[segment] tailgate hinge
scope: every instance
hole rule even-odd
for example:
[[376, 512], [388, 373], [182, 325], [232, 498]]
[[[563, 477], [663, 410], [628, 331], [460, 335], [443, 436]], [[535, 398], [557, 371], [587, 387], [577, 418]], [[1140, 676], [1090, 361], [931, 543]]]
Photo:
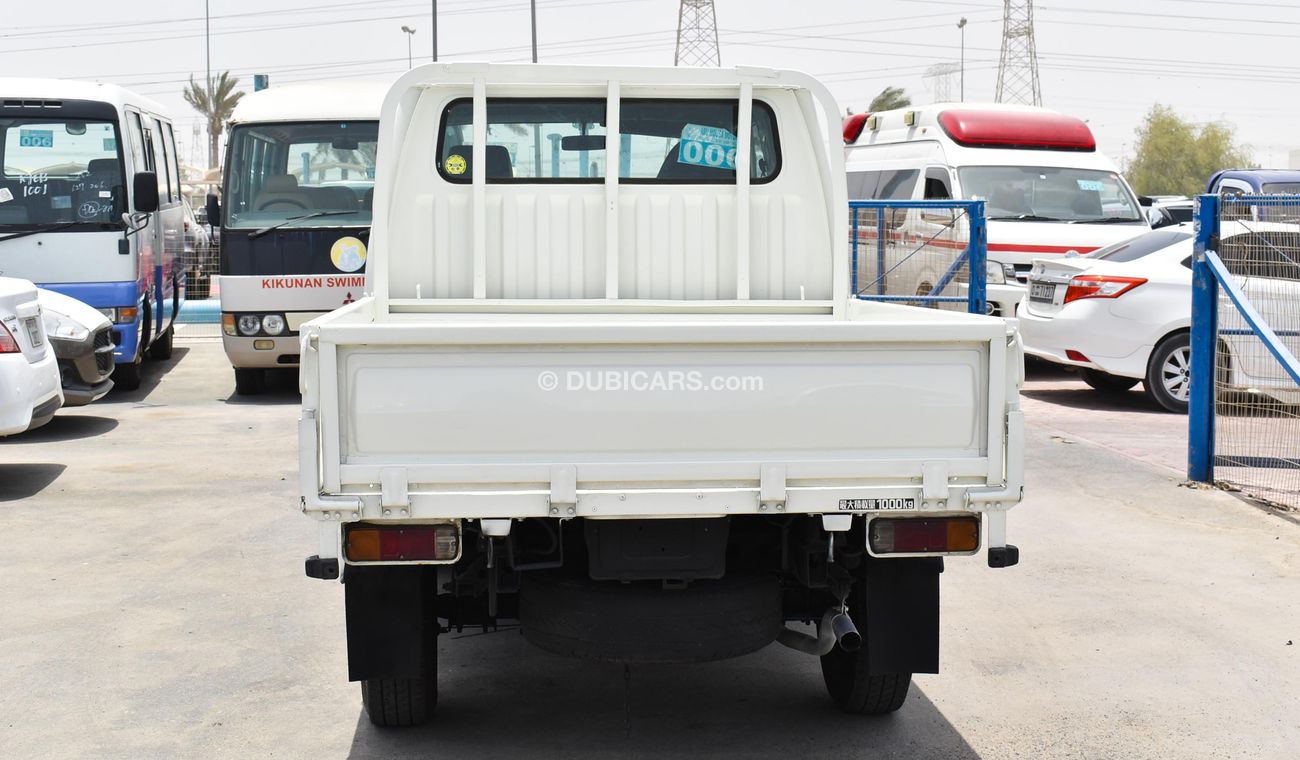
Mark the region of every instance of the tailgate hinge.
[[576, 512], [577, 497], [576, 490], [576, 467], [571, 465], [552, 466], [550, 473], [549, 513], [554, 516], [574, 516]]
[[937, 501], [946, 502], [949, 497], [949, 467], [947, 461], [930, 461], [922, 464], [922, 500], [929, 502]]
[[411, 505], [408, 490], [407, 471], [403, 468], [384, 468], [380, 470], [381, 488], [381, 505], [386, 512], [392, 508], [402, 508], [405, 515], [405, 509]]
[[760, 473], [759, 511], [766, 511], [770, 508], [780, 512], [784, 512], [787, 500], [786, 483], [786, 467], [781, 465], [761, 465]]

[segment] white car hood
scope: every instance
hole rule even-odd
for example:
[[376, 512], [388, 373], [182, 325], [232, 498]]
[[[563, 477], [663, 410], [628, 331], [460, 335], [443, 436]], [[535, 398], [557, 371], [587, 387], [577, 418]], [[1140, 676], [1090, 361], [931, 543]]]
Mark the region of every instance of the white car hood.
[[[102, 327], [110, 324], [109, 320], [99, 311], [78, 300], [62, 294], [42, 288], [38, 290], [40, 306], [44, 312], [56, 314], [67, 320], [78, 323], [92, 333]], [[63, 337], [51, 333], [50, 338]]]

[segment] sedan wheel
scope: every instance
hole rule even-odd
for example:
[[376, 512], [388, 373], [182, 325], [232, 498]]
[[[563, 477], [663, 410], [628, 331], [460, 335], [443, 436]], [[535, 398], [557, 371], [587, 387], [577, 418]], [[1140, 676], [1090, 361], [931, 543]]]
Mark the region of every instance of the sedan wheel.
[[1165, 410], [1176, 413], [1187, 413], [1190, 394], [1190, 336], [1184, 332], [1167, 338], [1156, 347], [1149, 360], [1144, 385], [1147, 395]]

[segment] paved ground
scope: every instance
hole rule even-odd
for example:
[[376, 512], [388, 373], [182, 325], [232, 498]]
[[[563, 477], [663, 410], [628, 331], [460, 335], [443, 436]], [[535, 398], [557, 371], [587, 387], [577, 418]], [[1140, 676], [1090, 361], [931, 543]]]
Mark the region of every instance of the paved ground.
[[907, 706], [891, 718], [862, 720], [839, 715], [827, 704], [815, 660], [780, 647], [712, 666], [634, 667], [627, 683], [620, 668], [567, 661], [530, 648], [514, 631], [442, 641], [441, 701], [434, 725], [410, 732], [377, 732], [361, 714], [357, 687], [345, 681], [340, 587], [300, 574], [315, 531], [293, 506], [296, 401], [291, 380], [255, 403], [232, 398], [232, 377], [215, 340], [180, 343], [174, 361], [148, 367], [144, 388], [61, 414], [43, 431], [0, 441], [0, 505], [4, 534], [0, 565], [0, 756], [18, 758], [346, 758], [505, 757], [1236, 758], [1292, 760], [1300, 755], [1300, 527], [1221, 493], [1181, 489], [1179, 434], [1185, 419], [1150, 411], [1137, 392], [1100, 410], [1086, 407], [1096, 395], [1061, 375], [1033, 373], [1024, 401], [1029, 414], [1029, 497], [1012, 515], [1012, 541], [1023, 547], [1021, 566], [990, 571], [977, 559], [951, 561], [944, 579], [944, 674], [918, 677]]

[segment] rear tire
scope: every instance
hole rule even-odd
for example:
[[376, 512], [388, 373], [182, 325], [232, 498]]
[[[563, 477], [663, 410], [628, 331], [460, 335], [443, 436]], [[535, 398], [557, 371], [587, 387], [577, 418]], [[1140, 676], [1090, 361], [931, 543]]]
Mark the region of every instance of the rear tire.
[[409, 727], [423, 724], [428, 720], [437, 703], [436, 673], [429, 677], [412, 679], [374, 679], [361, 681], [361, 688], [363, 705], [371, 722], [379, 727]]
[[837, 645], [827, 654], [819, 658], [826, 688], [834, 704], [846, 713], [864, 715], [878, 715], [894, 712], [903, 705], [910, 687], [911, 672], [875, 674], [870, 673], [870, 648], [872, 643], [868, 635], [866, 577], [870, 563], [864, 561], [855, 572], [857, 577], [848, 597], [849, 615], [863, 638], [862, 646], [854, 652], [846, 651]]
[[1080, 375], [1084, 382], [1092, 388], [1103, 393], [1118, 393], [1128, 391], [1139, 383], [1139, 379], [1120, 376], [1088, 368], [1080, 368]]
[[261, 394], [265, 388], [265, 370], [253, 368], [234, 368], [236, 395], [244, 396]]
[[1157, 405], [1170, 412], [1184, 414], [1188, 412], [1190, 389], [1190, 335], [1184, 332], [1168, 336], [1156, 346], [1149, 359], [1144, 385], [1146, 393]]

